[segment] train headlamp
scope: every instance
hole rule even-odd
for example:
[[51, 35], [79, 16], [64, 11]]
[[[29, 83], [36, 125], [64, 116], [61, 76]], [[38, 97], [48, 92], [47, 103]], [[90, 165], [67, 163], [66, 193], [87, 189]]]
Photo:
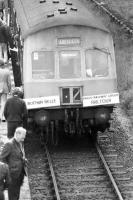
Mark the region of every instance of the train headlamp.
[[49, 122], [49, 113], [48, 112], [44, 110], [41, 110], [35, 113], [34, 121], [37, 122], [35, 123], [41, 126], [44, 126], [48, 124]]
[[96, 112], [95, 114], [96, 124], [103, 124], [107, 123], [110, 118], [110, 114], [108, 109], [106, 108], [99, 108]]

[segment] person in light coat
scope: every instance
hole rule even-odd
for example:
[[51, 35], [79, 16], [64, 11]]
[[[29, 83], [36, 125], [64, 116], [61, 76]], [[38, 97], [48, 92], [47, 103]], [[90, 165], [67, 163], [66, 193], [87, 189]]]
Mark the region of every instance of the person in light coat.
[[7, 65], [4, 65], [4, 61], [2, 60], [0, 60], [0, 121], [3, 120], [4, 120], [4, 116], [3, 113], [5, 104], [7, 100], [7, 94], [11, 92], [11, 78], [9, 69], [5, 66]]

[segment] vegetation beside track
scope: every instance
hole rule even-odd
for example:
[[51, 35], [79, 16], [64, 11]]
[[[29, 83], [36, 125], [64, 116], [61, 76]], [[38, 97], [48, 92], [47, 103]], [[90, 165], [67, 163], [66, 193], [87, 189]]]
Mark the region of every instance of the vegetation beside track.
[[127, 172], [130, 173], [130, 177], [132, 177], [133, 179], [133, 131], [133, 127], [131, 121], [120, 107], [121, 106], [119, 106], [114, 109], [114, 113], [112, 115], [111, 126], [108, 133], [108, 130], [107, 132], [108, 136], [110, 139], [111, 143], [113, 143], [117, 151], [120, 158], [123, 162], [124, 166], [127, 168]]

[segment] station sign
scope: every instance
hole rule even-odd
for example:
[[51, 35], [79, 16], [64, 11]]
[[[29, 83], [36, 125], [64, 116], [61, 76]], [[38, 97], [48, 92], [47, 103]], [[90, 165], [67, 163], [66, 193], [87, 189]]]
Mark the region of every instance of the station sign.
[[81, 41], [79, 37], [73, 37], [71, 38], [57, 38], [57, 45], [59, 46], [63, 46], [76, 45], [80, 45]]
[[60, 106], [60, 100], [59, 96], [47, 96], [47, 97], [31, 98], [24, 99], [25, 103], [26, 103], [27, 109], [33, 109], [42, 108], [51, 107]]
[[110, 93], [108, 94], [102, 94], [98, 95], [84, 96], [83, 99], [83, 107], [92, 106], [104, 105], [111, 104], [116, 104], [120, 102], [119, 99], [119, 93]]

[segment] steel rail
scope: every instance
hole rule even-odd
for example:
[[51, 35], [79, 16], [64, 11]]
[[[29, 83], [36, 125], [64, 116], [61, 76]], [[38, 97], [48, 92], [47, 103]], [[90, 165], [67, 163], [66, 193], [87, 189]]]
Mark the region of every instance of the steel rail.
[[44, 146], [46, 153], [47, 157], [50, 170], [53, 182], [55, 192], [56, 198], [57, 200], [61, 200], [60, 197], [58, 188], [55, 175], [52, 164], [52, 161], [49, 153], [47, 147], [45, 143]]
[[120, 200], [124, 200], [121, 194], [121, 192], [120, 192], [118, 187], [115, 181], [111, 172], [105, 159], [103, 155], [101, 150], [100, 149], [98, 144], [95, 144], [96, 148], [101, 160], [102, 160], [103, 163], [109, 177], [112, 184], [119, 199]]

